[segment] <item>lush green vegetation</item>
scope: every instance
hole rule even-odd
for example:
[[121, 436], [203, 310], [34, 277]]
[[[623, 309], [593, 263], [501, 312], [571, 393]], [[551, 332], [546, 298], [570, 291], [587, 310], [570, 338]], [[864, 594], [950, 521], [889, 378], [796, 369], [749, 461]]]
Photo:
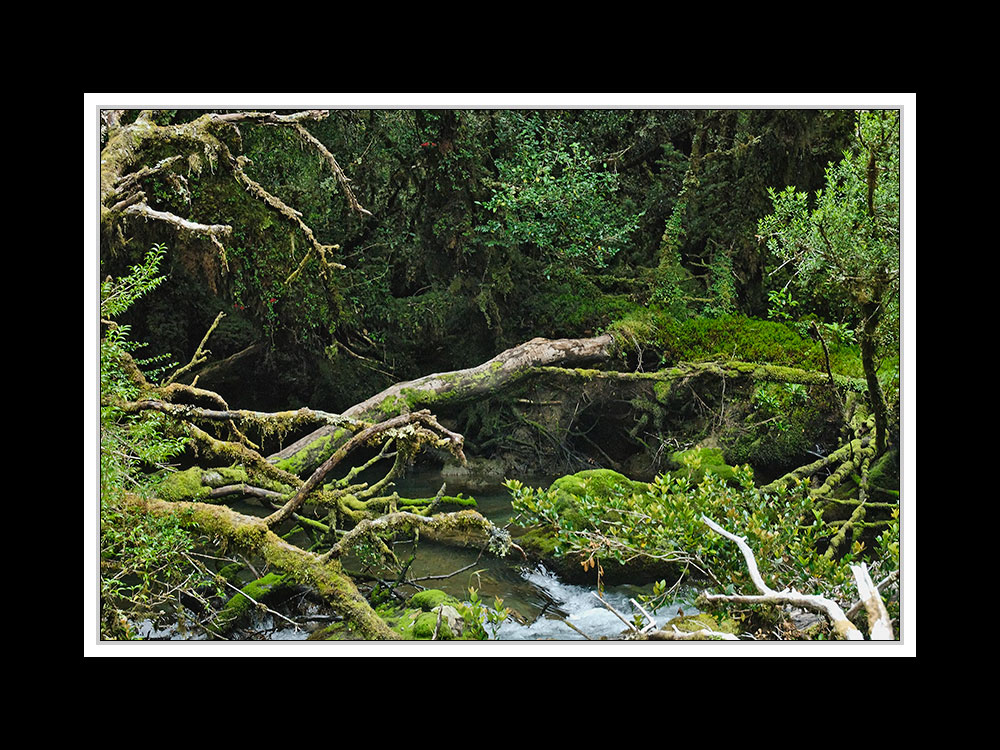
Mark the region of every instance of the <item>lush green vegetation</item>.
[[[793, 588], [800, 592], [850, 600], [853, 593], [851, 566], [864, 559], [874, 560], [871, 573], [879, 578], [899, 573], [899, 528], [897, 508], [865, 537], [838, 538], [840, 524], [827, 522], [819, 500], [809, 492], [808, 481], [790, 490], [781, 485], [772, 493], [757, 488], [750, 466], [724, 467], [709, 464], [702, 451], [684, 454], [681, 467], [648, 483], [635, 482], [608, 470], [590, 471], [558, 480], [548, 489], [527, 487], [517, 480], [508, 480], [519, 526], [545, 528], [552, 537], [545, 542], [556, 556], [572, 556], [584, 570], [597, 569], [599, 581], [613, 567], [629, 563], [632, 576], [661, 574], [652, 595], [642, 598], [652, 612], [673, 598], [673, 589], [689, 577], [707, 583], [725, 594], [754, 590], [745, 559], [736, 545], [711, 530], [702, 519], [706, 517], [740, 533], [754, 551], [761, 574], [773, 589]], [[761, 626], [771, 615], [749, 607], [739, 614], [751, 631]], [[898, 618], [898, 602], [894, 602], [890, 613]]]
[[[664, 602], [688, 576], [728, 593], [754, 588], [739, 548], [703, 524], [706, 517], [747, 539], [769, 584], [849, 602], [855, 594], [852, 567], [862, 562], [890, 588], [889, 615], [898, 624], [899, 529], [900, 121], [896, 110], [381, 110], [238, 112], [109, 110], [101, 146], [101, 619], [104, 638], [134, 638], [135, 624], [181, 592], [198, 606], [206, 632], [227, 637], [249, 610], [267, 611], [269, 598], [308, 588], [343, 618], [321, 637], [488, 637], [510, 613], [499, 598], [488, 607], [474, 588], [465, 599], [398, 595], [411, 563], [395, 557], [391, 543], [407, 533], [509, 541], [461, 497], [399, 498], [390, 488], [414, 461], [470, 456], [505, 467], [515, 509], [548, 558], [567, 558], [589, 575], [613, 564], [671, 562], [646, 605]], [[475, 396], [460, 373], [536, 337], [568, 340], [563, 358], [477, 372]], [[205, 524], [244, 573], [233, 579], [191, 557]], [[549, 488], [528, 488], [514, 474], [555, 470], [567, 475]], [[253, 521], [230, 510], [228, 495], [253, 499], [270, 515]], [[434, 385], [412, 384], [365, 410], [365, 399], [429, 373], [444, 373]], [[349, 546], [364, 575], [340, 567]], [[293, 562], [279, 538], [302, 546]], [[763, 609], [740, 612], [760, 628]], [[260, 572], [248, 561], [256, 555], [268, 560]], [[393, 467], [371, 479], [383, 460]]]
[[[100, 418], [100, 465], [101, 629], [104, 637], [134, 638], [133, 622], [155, 611], [166, 591], [187, 577], [180, 555], [193, 549], [193, 540], [176, 517], [154, 518], [123, 502], [125, 492], [148, 494], [154, 492], [168, 469], [168, 463], [184, 449], [184, 439], [171, 436], [166, 418], [155, 412], [134, 416], [125, 413], [120, 404], [134, 399], [139, 390], [126, 367], [126, 356], [142, 347], [129, 339], [129, 328], [114, 321], [138, 300], [161, 284], [165, 277], [156, 275], [166, 249], [157, 245], [126, 277], [105, 280], [101, 286], [101, 318], [105, 328], [100, 350], [102, 404]], [[157, 364], [151, 360], [138, 360], [137, 365]]]

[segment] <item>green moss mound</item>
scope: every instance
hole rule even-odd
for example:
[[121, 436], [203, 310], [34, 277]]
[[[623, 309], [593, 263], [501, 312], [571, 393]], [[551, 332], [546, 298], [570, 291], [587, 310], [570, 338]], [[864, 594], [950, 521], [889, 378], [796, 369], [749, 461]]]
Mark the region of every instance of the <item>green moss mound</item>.
[[[555, 493], [555, 507], [562, 525], [582, 529], [588, 526], [589, 513], [581, 509], [580, 502], [586, 498], [599, 503], [616, 493], [645, 494], [650, 486], [646, 483], [634, 480], [616, 471], [605, 469], [593, 469], [557, 478], [550, 487], [550, 491]], [[586, 585], [596, 583], [597, 573], [595, 566], [584, 566], [585, 556], [574, 553], [567, 553], [561, 544], [556, 529], [549, 526], [534, 526], [517, 537], [517, 544], [567, 582]], [[643, 584], [676, 575], [675, 565], [647, 558], [623, 562], [602, 559], [601, 581], [608, 584], [627, 583]]]
[[706, 473], [711, 473], [734, 485], [738, 483], [733, 466], [726, 463], [722, 449], [715, 447], [697, 447], [684, 451], [677, 451], [671, 455], [671, 462], [675, 468], [669, 473], [675, 476], [686, 476], [695, 484], [699, 483], [703, 480]]
[[388, 625], [405, 639], [412, 640], [429, 640], [434, 639], [442, 641], [459, 640], [480, 640], [483, 634], [481, 626], [476, 620], [474, 614], [467, 604], [441, 590], [429, 589], [413, 595], [404, 608], [379, 611], [381, 615]]
[[[795, 325], [734, 315], [677, 319], [663, 309], [654, 307], [627, 315], [611, 325], [608, 330], [618, 341], [624, 352], [638, 345], [658, 353], [663, 364], [717, 360], [763, 363], [820, 371], [825, 371], [825, 359], [822, 345], [800, 332]], [[832, 341], [828, 344], [833, 372], [856, 378], [863, 377], [863, 369], [858, 348]]]
[[231, 597], [223, 609], [217, 614], [212, 623], [207, 629], [217, 634], [224, 635], [247, 620], [257, 605], [265, 602], [274, 597], [277, 593], [290, 585], [285, 576], [273, 573], [269, 573], [264, 576], [248, 583], [241, 588], [241, 592]]
[[664, 630], [670, 630], [674, 628], [683, 633], [690, 633], [702, 630], [708, 630], [735, 635], [740, 634], [739, 626], [733, 618], [723, 617], [721, 620], [710, 614], [702, 612], [690, 615], [679, 615], [673, 618], [664, 625]]

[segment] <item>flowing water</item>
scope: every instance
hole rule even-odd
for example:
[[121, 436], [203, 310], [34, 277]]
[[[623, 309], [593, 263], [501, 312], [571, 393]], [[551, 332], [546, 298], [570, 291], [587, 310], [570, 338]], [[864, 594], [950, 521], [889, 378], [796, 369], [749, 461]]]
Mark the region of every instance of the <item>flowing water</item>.
[[[419, 552], [409, 574], [416, 579], [453, 573], [446, 578], [420, 580], [421, 585], [443, 590], [459, 599], [468, 600], [470, 586], [475, 587], [482, 601], [491, 605], [497, 596], [512, 613], [495, 634], [498, 640], [557, 640], [614, 639], [627, 629], [627, 625], [596, 596], [597, 580], [590, 586], [567, 584], [542, 567], [525, 562], [515, 551], [502, 559], [490, 554], [421, 542]], [[503, 486], [465, 487], [449, 481], [447, 491], [449, 495], [461, 493], [476, 498], [479, 512], [500, 527], [507, 525], [513, 516], [509, 492]], [[651, 586], [620, 585], [605, 587], [603, 599], [629, 621], [636, 611], [630, 600], [652, 590]], [[412, 474], [398, 483], [396, 490], [404, 497], [429, 497], [437, 493], [442, 481], [439, 473], [431, 471]], [[683, 609], [688, 614], [695, 612], [692, 602], [696, 592], [689, 590], [680, 593], [677, 601], [652, 614], [659, 627]], [[521, 478], [526, 486], [548, 487], [553, 477]], [[403, 559], [406, 551], [397, 547], [397, 556]]]
[[[542, 567], [526, 562], [514, 549], [505, 559], [486, 553], [421, 540], [407, 577], [426, 588], [440, 589], [463, 601], [469, 601], [469, 587], [475, 588], [482, 602], [491, 607], [497, 597], [512, 613], [491, 636], [499, 640], [559, 640], [575, 641], [618, 638], [629, 626], [596, 596], [597, 580], [587, 586], [568, 584]], [[295, 627], [267, 613], [257, 614], [251, 629], [255, 638], [266, 640], [304, 640], [312, 629], [323, 626], [322, 616], [303, 599], [292, 615], [301, 626]], [[501, 485], [472, 487], [449, 481], [446, 494], [475, 497], [478, 511], [500, 528], [509, 524], [513, 515], [509, 492]], [[441, 473], [433, 470], [414, 471], [397, 483], [396, 490], [402, 497], [434, 497], [442, 483]], [[630, 601], [651, 592], [652, 586], [619, 585], [605, 587], [603, 600], [629, 621], [637, 611]], [[174, 620], [168, 624], [136, 623], [143, 638], [154, 640], [182, 640], [204, 638], [196, 629], [187, 631]], [[687, 615], [696, 611], [692, 602], [697, 592], [689, 589], [679, 593], [676, 602], [651, 614], [659, 627], [676, 615], [681, 607]], [[394, 550], [398, 559], [406, 561], [412, 553], [412, 542], [395, 544]], [[553, 477], [521, 478], [527, 486], [548, 487]], [[241, 504], [237, 510], [258, 515], [266, 513], [259, 505]]]

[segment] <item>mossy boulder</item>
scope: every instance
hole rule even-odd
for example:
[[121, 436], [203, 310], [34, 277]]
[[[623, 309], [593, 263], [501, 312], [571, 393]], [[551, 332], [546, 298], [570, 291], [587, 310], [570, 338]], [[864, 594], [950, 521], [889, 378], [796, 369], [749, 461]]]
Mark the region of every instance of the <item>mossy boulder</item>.
[[[561, 477], [553, 482], [549, 491], [555, 493], [554, 507], [564, 525], [569, 524], [578, 529], [586, 528], [589, 522], [587, 514], [581, 510], [580, 502], [585, 496], [600, 502], [615, 493], [645, 493], [649, 487], [647, 483], [633, 480], [618, 472], [606, 469], [595, 469]], [[592, 565], [583, 566], [588, 557], [577, 553], [567, 553], [560, 543], [556, 530], [549, 526], [536, 526], [527, 529], [516, 538], [516, 543], [531, 556], [568, 582], [585, 585], [595, 583], [598, 573]], [[601, 581], [607, 584], [628, 583], [642, 584], [677, 575], [676, 565], [646, 558], [623, 562], [611, 559], [601, 559]]]
[[460, 604], [457, 599], [443, 591], [435, 589], [429, 589], [413, 595], [408, 602], [409, 606], [417, 608], [425, 612], [430, 612], [443, 604], [454, 605]]
[[673, 469], [670, 473], [675, 476], [683, 476], [687, 477], [696, 484], [702, 481], [706, 473], [711, 473], [730, 483], [737, 483], [733, 467], [726, 463], [722, 449], [711, 445], [702, 445], [688, 450], [675, 452], [670, 456]]
[[477, 632], [481, 632], [481, 626], [477, 627], [473, 613], [467, 605], [454, 597], [440, 590], [430, 589], [415, 594], [402, 610], [381, 613], [388, 625], [406, 639], [421, 640], [478, 640]]

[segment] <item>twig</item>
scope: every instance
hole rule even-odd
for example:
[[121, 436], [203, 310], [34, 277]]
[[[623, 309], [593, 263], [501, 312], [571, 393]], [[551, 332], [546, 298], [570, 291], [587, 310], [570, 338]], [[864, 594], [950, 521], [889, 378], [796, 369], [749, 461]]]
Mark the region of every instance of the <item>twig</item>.
[[178, 369], [164, 382], [164, 386], [169, 385], [178, 379], [178, 377], [196, 366], [206, 361], [208, 356], [211, 352], [204, 348], [207, 343], [209, 338], [216, 328], [221, 320], [225, 316], [225, 312], [219, 312], [196, 349], [194, 354], [188, 364]]
[[647, 618], [648, 624], [642, 628], [640, 632], [645, 633], [652, 629], [656, 629], [656, 624], [655, 620], [634, 598], [630, 598], [630, 602]]
[[890, 618], [877, 588], [872, 581], [866, 564], [862, 563], [858, 565], [852, 565], [851, 568], [861, 600], [864, 604], [868, 617], [868, 627], [871, 640], [894, 640]]
[[864, 640], [863, 635], [846, 616], [837, 603], [822, 596], [805, 594], [792, 590], [777, 592], [767, 586], [760, 573], [753, 553], [744, 539], [727, 531], [706, 516], [702, 516], [702, 521], [718, 534], [736, 543], [742, 553], [754, 584], [762, 595], [723, 595], [706, 593], [702, 595], [708, 602], [725, 602], [746, 603], [789, 604], [821, 613], [830, 619], [838, 635], [845, 640]]

